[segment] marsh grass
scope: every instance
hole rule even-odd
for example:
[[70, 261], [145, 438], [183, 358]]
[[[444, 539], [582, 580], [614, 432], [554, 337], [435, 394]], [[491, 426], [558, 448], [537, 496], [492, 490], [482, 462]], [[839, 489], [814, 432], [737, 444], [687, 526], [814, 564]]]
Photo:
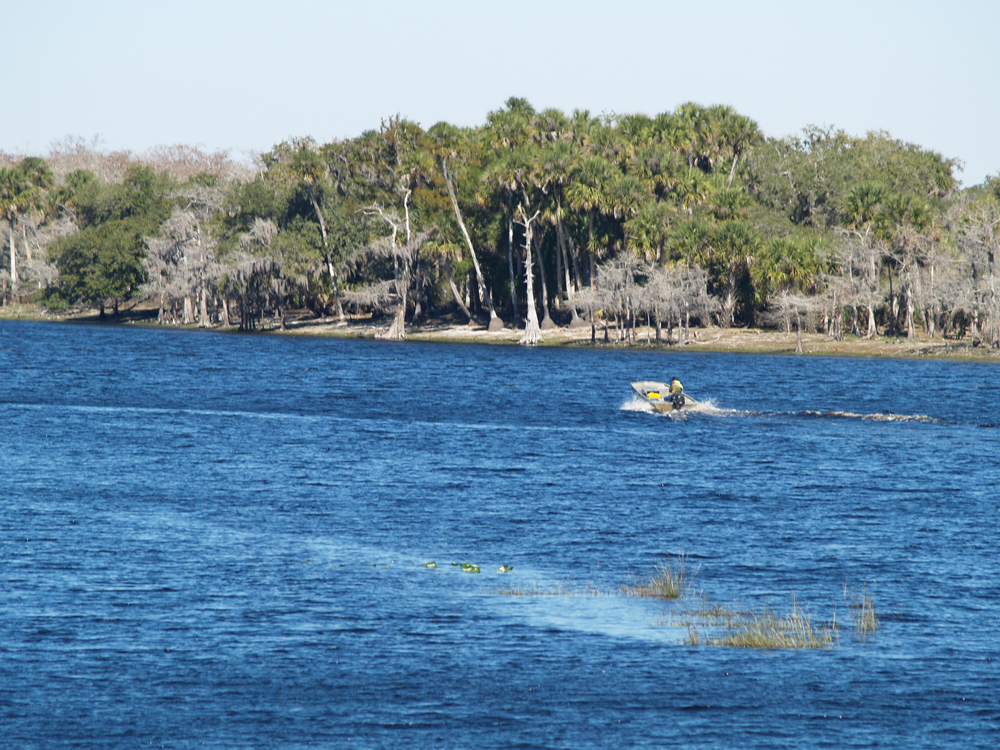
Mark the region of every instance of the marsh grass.
[[866, 585], [862, 584], [860, 592], [853, 591], [845, 582], [844, 587], [844, 596], [851, 622], [857, 636], [863, 641], [881, 625], [877, 617], [874, 606], [873, 599], [867, 592]]
[[782, 616], [765, 602], [759, 610], [722, 607], [713, 607], [710, 613], [692, 613], [705, 627], [720, 631], [718, 635], [701, 632], [695, 624], [689, 622], [686, 643], [691, 645], [719, 646], [749, 648], [823, 648], [831, 646], [838, 637], [838, 627], [835, 619], [827, 625], [820, 626], [814, 625], [808, 613], [796, 604], [794, 598], [790, 611]]
[[690, 588], [697, 573], [697, 569], [692, 573], [688, 573], [685, 557], [681, 557], [673, 564], [668, 562], [654, 567], [652, 572], [644, 578], [634, 580], [630, 575], [625, 585], [619, 589], [619, 593], [627, 596], [644, 597], [663, 599], [677, 599], [689, 593]]
[[[810, 613], [798, 605], [794, 597], [787, 611], [780, 611], [766, 601], [758, 608], [719, 604], [710, 600], [703, 592], [695, 594], [692, 587], [698, 570], [689, 571], [686, 558], [680, 557], [674, 561], [657, 566], [645, 577], [635, 578], [630, 575], [625, 584], [615, 591], [601, 591], [589, 582], [582, 590], [562, 582], [551, 588], [541, 588], [535, 583], [525, 586], [508, 586], [491, 589], [491, 593], [501, 596], [523, 597], [594, 596], [609, 594], [671, 601], [670, 609], [664, 611], [665, 619], [658, 624], [687, 627], [687, 636], [682, 640], [685, 645], [775, 649], [818, 649], [830, 647], [840, 639], [835, 608], [831, 621], [815, 623]], [[878, 625], [871, 598], [862, 587], [860, 596], [854, 596], [845, 585], [845, 594], [854, 627], [860, 635], [874, 630]]]

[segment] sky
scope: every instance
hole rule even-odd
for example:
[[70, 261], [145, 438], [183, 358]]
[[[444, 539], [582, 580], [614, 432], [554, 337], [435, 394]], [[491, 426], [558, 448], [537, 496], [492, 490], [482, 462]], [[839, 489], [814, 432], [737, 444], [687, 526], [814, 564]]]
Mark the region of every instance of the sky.
[[442, 120], [459, 126], [479, 126], [511, 96], [525, 97], [536, 109], [589, 110], [592, 115], [666, 112], [686, 102], [727, 104], [756, 121], [766, 136], [798, 135], [806, 126], [836, 127], [858, 137], [877, 129], [965, 164], [957, 176], [968, 187], [1000, 172], [1000, 44], [1000, 3], [995, 0], [836, 0], [832, 2], [777, 0], [617, 0], [609, 3], [586, 0], [368, 0], [117, 1], [1, 0], [4, 81], [0, 86], [0, 152], [45, 156], [54, 144], [78, 138], [103, 150], [133, 150], [181, 144], [244, 158], [292, 137], [311, 136], [321, 143], [357, 136], [397, 113], [427, 128]]

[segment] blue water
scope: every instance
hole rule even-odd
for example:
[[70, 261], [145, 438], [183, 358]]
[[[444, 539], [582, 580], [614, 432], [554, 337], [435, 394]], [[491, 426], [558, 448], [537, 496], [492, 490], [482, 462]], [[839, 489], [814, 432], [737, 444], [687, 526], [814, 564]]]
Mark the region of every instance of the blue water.
[[[673, 351], [497, 347], [238, 335], [0, 321], [0, 746], [15, 748], [170, 748], [457, 747], [548, 748], [675, 747], [995, 748], [1000, 744], [1000, 365], [977, 363], [705, 354]], [[620, 586], [683, 554], [698, 592], [712, 602], [787, 610], [795, 600], [819, 625], [836, 617], [840, 636], [828, 649], [764, 650], [686, 645], [675, 604], [621, 596]], [[631, 399], [630, 380], [679, 378], [706, 408], [676, 417], [649, 412]], [[844, 585], [872, 596], [882, 627], [862, 641], [849, 626]], [[505, 596], [503, 589], [554, 595]]]

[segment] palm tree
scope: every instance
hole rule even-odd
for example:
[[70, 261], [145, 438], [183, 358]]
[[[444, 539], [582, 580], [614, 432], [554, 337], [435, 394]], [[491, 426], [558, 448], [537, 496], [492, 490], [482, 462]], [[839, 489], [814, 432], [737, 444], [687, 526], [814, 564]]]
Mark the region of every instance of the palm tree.
[[592, 136], [600, 126], [599, 120], [590, 116], [589, 111], [576, 109], [571, 115], [567, 130], [568, 137], [576, 144], [582, 148], [589, 147]]
[[721, 292], [722, 302], [722, 325], [728, 327], [734, 323], [734, 314], [738, 287], [743, 276], [751, 270], [762, 246], [762, 241], [756, 230], [746, 222], [729, 221], [721, 224], [709, 234], [705, 258], [706, 264], [715, 279], [716, 288]]
[[617, 123], [617, 130], [621, 138], [635, 149], [645, 146], [652, 142], [656, 133], [654, 120], [645, 114], [631, 114], [622, 116]]
[[490, 290], [486, 285], [477, 255], [465, 224], [453, 186], [448, 173], [447, 158], [442, 158], [442, 170], [451, 202], [460, 228], [470, 253], [480, 289], [481, 298], [487, 303], [490, 316], [489, 331], [496, 331], [502, 330], [504, 326], [502, 319], [498, 317], [494, 307]]
[[704, 173], [695, 168], [688, 168], [685, 172], [679, 175], [672, 186], [672, 193], [679, 204], [689, 215], [693, 214], [695, 206], [704, 203], [710, 193], [710, 184]]
[[630, 250], [635, 254], [644, 258], [648, 261], [661, 260], [669, 232], [671, 208], [668, 204], [647, 199], [639, 208], [636, 214], [625, 223], [626, 243]]
[[595, 259], [600, 253], [594, 242], [594, 224], [595, 214], [603, 211], [607, 203], [606, 192], [610, 183], [618, 173], [605, 159], [595, 155], [583, 158], [574, 166], [569, 183], [566, 188], [566, 196], [572, 208], [577, 211], [587, 211], [587, 227], [588, 231], [587, 250], [589, 258], [589, 280], [592, 287], [595, 271]]
[[751, 277], [754, 283], [755, 303], [762, 307], [767, 305], [771, 296], [783, 292], [797, 291], [808, 292], [814, 284], [819, 271], [819, 266], [814, 243], [787, 237], [777, 237], [763, 244], [758, 255], [750, 269]]
[[703, 157], [702, 148], [704, 137], [708, 129], [708, 114], [705, 108], [693, 102], [689, 102], [681, 105], [676, 109], [674, 115], [677, 120], [677, 124], [671, 134], [676, 140], [677, 147], [685, 154], [687, 162], [689, 168], [698, 167], [704, 169], [704, 165], [700, 163]]
[[515, 211], [514, 206], [516, 198], [530, 205], [530, 199], [527, 194], [528, 179], [533, 169], [534, 155], [530, 145], [532, 140], [535, 110], [525, 98], [511, 97], [506, 101], [503, 109], [493, 111], [488, 114], [485, 134], [492, 161], [483, 174], [482, 179], [487, 192], [499, 191], [501, 202], [506, 205], [508, 265], [510, 276], [512, 314], [519, 319], [516, 277], [513, 260]]
[[565, 138], [571, 122], [562, 111], [556, 108], [548, 108], [532, 117], [532, 134], [538, 144], [558, 141]]
[[850, 191], [845, 203], [845, 214], [847, 221], [847, 227], [860, 239], [862, 252], [867, 262], [867, 266], [864, 270], [867, 277], [866, 286], [868, 322], [865, 338], [871, 338], [877, 331], [874, 310], [879, 289], [880, 269], [885, 250], [884, 245], [887, 238], [886, 227], [886, 218], [883, 205], [890, 193], [878, 183], [864, 182], [859, 184]]
[[737, 164], [741, 156], [763, 141], [763, 136], [756, 122], [747, 117], [733, 113], [725, 117], [721, 124], [721, 137], [733, 154], [733, 159], [726, 184], [726, 188], [730, 188], [734, 178]]
[[[560, 266], [564, 269], [566, 297], [571, 300], [575, 291], [570, 279], [569, 256], [567, 252], [563, 226], [562, 209], [565, 198], [565, 189], [581, 156], [581, 150], [571, 140], [561, 140], [546, 145], [542, 148], [536, 175], [537, 183], [544, 193], [550, 194], [555, 204], [554, 220], [557, 234], [557, 271], [558, 287], [562, 290], [563, 280], [558, 274]], [[580, 286], [578, 258], [574, 255], [573, 259], [576, 275], [576, 291]], [[574, 320], [576, 317], [575, 307], [573, 308]]]
[[0, 171], [0, 212], [7, 221], [9, 230], [10, 272], [12, 293], [17, 284], [16, 257], [15, 224], [18, 216], [29, 203], [28, 184], [22, 171], [14, 167], [2, 167]]
[[500, 153], [499, 158], [492, 162], [481, 176], [486, 192], [498, 191], [501, 203], [507, 206], [506, 222], [507, 226], [507, 251], [512, 311], [515, 318], [520, 318], [517, 300], [517, 284], [514, 266], [514, 224], [516, 220], [514, 207], [515, 200], [531, 205], [528, 190], [530, 179], [535, 167], [535, 152], [533, 146], [523, 144], [514, 150]]
[[649, 199], [652, 192], [650, 182], [635, 174], [623, 174], [617, 176], [607, 187], [605, 206], [607, 213], [611, 214], [616, 219], [625, 220], [637, 214], [641, 205]]
[[54, 184], [51, 170], [43, 160], [36, 157], [24, 158], [16, 167], [0, 167], [0, 213], [8, 221], [9, 238], [11, 292], [14, 293], [18, 285], [17, 262], [17, 254], [15, 236], [15, 225], [19, 216], [31, 210], [45, 205], [45, 192]]

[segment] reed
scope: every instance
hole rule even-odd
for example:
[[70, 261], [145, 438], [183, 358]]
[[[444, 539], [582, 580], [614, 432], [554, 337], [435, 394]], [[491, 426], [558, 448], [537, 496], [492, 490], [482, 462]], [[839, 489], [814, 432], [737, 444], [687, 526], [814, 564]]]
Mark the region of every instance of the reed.
[[641, 579], [633, 579], [629, 575], [629, 580], [618, 591], [626, 596], [645, 597], [661, 599], [677, 599], [688, 593], [698, 570], [688, 574], [686, 558], [681, 556], [672, 566], [669, 562], [659, 566], [654, 566], [652, 573]]
[[765, 602], [759, 610], [720, 608], [713, 611], [712, 617], [716, 618], [721, 631], [718, 635], [705, 634], [692, 624], [688, 624], [688, 636], [685, 642], [690, 645], [719, 646], [747, 648], [824, 648], [830, 646], [838, 636], [838, 629], [835, 618], [830, 624], [823, 626], [814, 625], [809, 614], [796, 604], [793, 599], [791, 610], [783, 616]]
[[873, 599], [866, 590], [866, 584], [862, 584], [860, 592], [853, 591], [845, 582], [844, 587], [844, 596], [851, 622], [858, 637], [863, 641], [871, 634], [880, 627], [880, 622], [876, 614]]

